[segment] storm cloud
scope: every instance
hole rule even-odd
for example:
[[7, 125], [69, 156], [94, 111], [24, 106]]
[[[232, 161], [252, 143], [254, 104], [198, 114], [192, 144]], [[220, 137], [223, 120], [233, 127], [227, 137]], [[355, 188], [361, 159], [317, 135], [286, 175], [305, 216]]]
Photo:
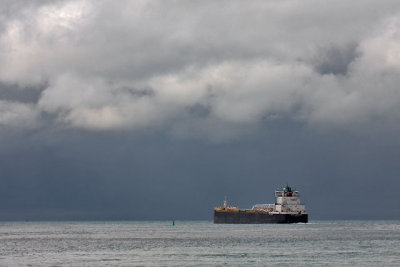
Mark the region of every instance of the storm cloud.
[[[322, 183], [314, 177], [322, 174], [324, 166], [332, 172], [327, 179], [333, 188], [350, 180], [348, 188], [354, 189], [356, 182], [363, 181], [370, 186], [367, 190], [377, 186], [370, 168], [372, 162], [381, 162], [374, 171], [390, 168], [386, 182], [398, 184], [393, 177], [400, 172], [392, 166], [396, 163], [400, 116], [400, 2], [394, 1], [217, 1], [120, 1], [0, 1], [0, 137], [5, 149], [2, 155], [5, 170], [4, 186], [11, 188], [20, 182], [35, 190], [45, 203], [53, 198], [47, 193], [66, 183], [65, 190], [60, 192], [59, 204], [67, 201], [60, 196], [78, 191], [77, 203], [90, 203], [84, 195], [101, 197], [103, 188], [113, 188], [112, 181], [117, 183], [108, 198], [115, 200], [130, 194], [123, 188], [130, 184], [135, 192], [135, 198], [119, 199], [128, 205], [148, 199], [143, 192], [150, 194], [152, 182], [156, 191], [170, 183], [186, 185], [185, 196], [194, 190], [191, 181], [216, 198], [226, 181], [239, 181], [248, 174], [240, 169], [233, 172], [229, 164], [240, 165], [251, 175], [253, 168], [260, 173], [246, 179], [257, 185], [264, 173], [299, 176], [298, 181], [314, 189]], [[15, 162], [8, 157], [9, 153], [23, 153], [28, 159], [22, 160], [33, 169], [28, 173], [14, 169]], [[259, 156], [276, 167], [267, 172]], [[120, 160], [108, 164], [104, 157], [109, 153]], [[274, 155], [260, 151], [250, 154], [257, 144]], [[97, 160], [103, 164], [104, 174], [96, 172]], [[295, 154], [290, 145], [296, 146], [294, 139], [302, 143]], [[133, 167], [124, 161], [125, 156], [134, 158]], [[164, 173], [175, 173], [177, 177], [161, 179]], [[173, 194], [157, 192], [162, 196], [173, 201]], [[285, 172], [286, 165], [298, 166], [296, 170]], [[158, 166], [163, 172], [153, 172], [149, 166]], [[242, 157], [232, 157], [232, 153], [247, 155], [248, 161]], [[193, 164], [200, 158], [204, 158], [204, 166]], [[215, 170], [219, 175], [208, 173], [202, 168]], [[307, 171], [314, 163], [317, 167], [312, 173]], [[86, 183], [86, 190], [74, 187]], [[88, 184], [99, 184], [100, 188], [91, 188]], [[56, 177], [52, 188], [49, 177]], [[332, 153], [323, 161], [326, 150]], [[110, 181], [105, 173], [117, 178]], [[128, 173], [137, 178], [126, 179]], [[183, 166], [194, 166], [192, 171]], [[170, 153], [179, 155], [169, 158]]]
[[[355, 122], [366, 122], [379, 116], [396, 121], [400, 102], [397, 88], [399, 73], [399, 24], [396, 1], [362, 3], [366, 11], [360, 12], [360, 6], [339, 1], [326, 1], [320, 4], [313, 1], [256, 1], [249, 3], [238, 1], [202, 2], [122, 1], [117, 4], [109, 1], [54, 1], [26, 7], [11, 0], [3, 4], [2, 30], [0, 39], [1, 57], [1, 83], [14, 85], [27, 92], [44, 84], [45, 88], [33, 106], [5, 100], [2, 105], [14, 110], [15, 120], [22, 121], [33, 113], [49, 113], [56, 117], [56, 122], [63, 125], [93, 130], [134, 129], [151, 126], [161, 126], [170, 120], [169, 131], [189, 135], [193, 134], [179, 129], [188, 129], [182, 122], [182, 117], [194, 115], [188, 111], [193, 106], [208, 106], [207, 115], [190, 121], [205, 128], [203, 135], [218, 136], [207, 124], [254, 125], [264, 119], [284, 117], [310, 124], [347, 127]], [[16, 15], [9, 15], [9, 5], [21, 8]], [[1, 124], [17, 124], [6, 116]], [[152, 94], [134, 94], [145, 90], [150, 90]]]

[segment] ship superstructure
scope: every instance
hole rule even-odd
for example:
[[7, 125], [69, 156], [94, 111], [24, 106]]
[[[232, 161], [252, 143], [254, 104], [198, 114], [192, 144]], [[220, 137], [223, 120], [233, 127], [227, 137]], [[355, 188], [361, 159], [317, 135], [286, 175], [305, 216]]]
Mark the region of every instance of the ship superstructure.
[[257, 204], [252, 207], [252, 209], [240, 209], [234, 206], [228, 206], [225, 198], [224, 206], [218, 206], [214, 208], [214, 223], [289, 223], [308, 222], [308, 214], [304, 206], [300, 201], [300, 196], [298, 191], [294, 191], [288, 185], [281, 190], [275, 191], [276, 200], [275, 204]]

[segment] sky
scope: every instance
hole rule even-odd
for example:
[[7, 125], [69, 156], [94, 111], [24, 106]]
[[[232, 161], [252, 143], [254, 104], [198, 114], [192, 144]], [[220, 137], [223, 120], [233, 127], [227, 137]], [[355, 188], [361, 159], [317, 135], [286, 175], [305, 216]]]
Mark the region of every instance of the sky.
[[34, 1], [0, 0], [0, 220], [212, 220], [214, 206], [221, 204], [226, 195], [230, 204], [246, 209], [257, 203], [274, 203], [274, 190], [287, 184], [299, 190], [311, 219], [400, 219], [400, 201], [397, 193], [400, 182], [400, 2], [396, 0], [346, 0], [188, 1], [69, 1]]

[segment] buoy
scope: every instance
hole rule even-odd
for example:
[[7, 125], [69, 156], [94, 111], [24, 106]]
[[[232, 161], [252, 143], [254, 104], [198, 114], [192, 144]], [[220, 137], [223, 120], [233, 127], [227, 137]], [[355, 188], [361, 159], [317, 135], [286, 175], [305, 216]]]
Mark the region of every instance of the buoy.
[[175, 226], [175, 223], [173, 219], [172, 227], [173, 226]]

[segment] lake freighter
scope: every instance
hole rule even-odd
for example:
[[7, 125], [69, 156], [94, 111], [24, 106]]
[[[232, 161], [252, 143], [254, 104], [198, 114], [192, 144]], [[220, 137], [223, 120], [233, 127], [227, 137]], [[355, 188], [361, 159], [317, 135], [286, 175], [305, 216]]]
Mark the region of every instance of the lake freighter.
[[214, 223], [219, 224], [259, 224], [292, 223], [308, 223], [308, 214], [305, 209], [305, 206], [300, 203], [300, 196], [298, 191], [293, 191], [288, 185], [281, 190], [275, 191], [276, 203], [274, 204], [257, 204], [252, 207], [252, 209], [239, 209], [233, 206], [228, 206], [225, 198], [224, 206], [218, 206], [214, 208]]

